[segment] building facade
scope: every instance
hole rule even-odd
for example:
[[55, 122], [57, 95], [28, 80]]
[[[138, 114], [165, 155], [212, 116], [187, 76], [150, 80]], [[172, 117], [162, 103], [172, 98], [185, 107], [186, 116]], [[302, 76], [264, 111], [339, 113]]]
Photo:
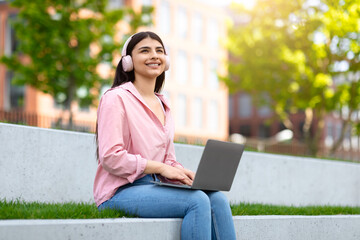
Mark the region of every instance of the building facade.
[[222, 75], [226, 74], [225, 62], [227, 58], [227, 52], [220, 39], [226, 39], [226, 18], [225, 11], [198, 1], [182, 0], [158, 0], [152, 2], [156, 8], [155, 16], [154, 31], [159, 33], [164, 40], [171, 59], [171, 69], [166, 76], [167, 80], [165, 85], [164, 92], [170, 100], [173, 106], [176, 125], [176, 132], [179, 137], [186, 136], [194, 141], [210, 138], [226, 140], [228, 136], [228, 90], [222, 82], [219, 82], [218, 74]]

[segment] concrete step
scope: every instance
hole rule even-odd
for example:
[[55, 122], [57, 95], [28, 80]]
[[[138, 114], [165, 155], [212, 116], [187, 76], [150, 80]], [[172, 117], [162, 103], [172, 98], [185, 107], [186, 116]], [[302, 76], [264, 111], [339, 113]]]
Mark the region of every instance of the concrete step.
[[[148, 239], [167, 240], [176, 240], [180, 239], [180, 235], [181, 219], [152, 219], [130, 218], [121, 218], [117, 219], [98, 219], [76, 220], [0, 220], [0, 240], [20, 240], [24, 239], [31, 240], [46, 240], [50, 239], [55, 240], [71, 239], [82, 240], [114, 239], [129, 240], [139, 239], [144, 240]], [[238, 240], [248, 240], [250, 239], [259, 240], [360, 240], [360, 215], [336, 215], [334, 216], [235, 216], [234, 221]]]

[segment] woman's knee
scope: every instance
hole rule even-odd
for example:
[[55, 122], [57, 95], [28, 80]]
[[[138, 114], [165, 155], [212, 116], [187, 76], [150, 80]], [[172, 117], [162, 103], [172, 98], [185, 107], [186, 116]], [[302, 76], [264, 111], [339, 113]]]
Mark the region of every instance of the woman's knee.
[[210, 211], [211, 207], [210, 200], [208, 196], [204, 192], [200, 190], [195, 190], [197, 191], [192, 191], [190, 195], [189, 196], [189, 200], [190, 208], [195, 208], [193, 207], [200, 208]]
[[211, 192], [207, 194], [211, 204], [211, 206], [229, 206], [229, 202], [227, 197], [221, 192]]

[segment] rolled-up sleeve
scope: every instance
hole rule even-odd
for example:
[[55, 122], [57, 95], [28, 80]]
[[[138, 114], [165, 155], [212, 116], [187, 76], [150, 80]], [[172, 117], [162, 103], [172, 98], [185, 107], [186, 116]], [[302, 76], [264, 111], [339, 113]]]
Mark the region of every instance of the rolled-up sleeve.
[[137, 154], [130, 154], [126, 149], [126, 144], [128, 144], [130, 135], [128, 124], [125, 111], [124, 104], [120, 96], [110, 91], [103, 96], [101, 100], [98, 112], [98, 133], [99, 155], [99, 160], [102, 167], [111, 174], [127, 179], [131, 183], [140, 175], [144, 172], [148, 160]]

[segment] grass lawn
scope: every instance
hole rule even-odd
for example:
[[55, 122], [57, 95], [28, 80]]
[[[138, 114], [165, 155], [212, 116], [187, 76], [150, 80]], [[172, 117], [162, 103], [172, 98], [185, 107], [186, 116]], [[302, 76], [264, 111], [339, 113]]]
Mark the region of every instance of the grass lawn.
[[353, 207], [331, 206], [308, 206], [300, 207], [284, 206], [280, 206], [263, 204], [259, 204], [240, 203], [240, 204], [231, 206], [232, 212], [234, 216], [237, 215], [349, 215], [360, 214], [360, 207]]
[[[6, 201], [2, 200], [0, 203], [0, 219], [82, 219], [105, 218], [111, 218], [130, 217], [121, 212], [112, 210], [107, 210], [99, 212], [95, 204], [87, 203], [73, 203], [55, 204], [35, 203], [37, 202], [28, 203], [17, 201]], [[240, 204], [231, 206], [233, 215], [336, 215], [341, 214], [345, 215], [356, 214], [360, 214], [360, 207], [319, 206], [294, 207], [257, 204], [240, 203]]]

